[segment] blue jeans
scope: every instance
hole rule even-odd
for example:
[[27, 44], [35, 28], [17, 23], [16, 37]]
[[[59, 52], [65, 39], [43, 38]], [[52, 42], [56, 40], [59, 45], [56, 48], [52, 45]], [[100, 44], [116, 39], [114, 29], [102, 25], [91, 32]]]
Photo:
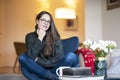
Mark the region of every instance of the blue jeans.
[[[65, 66], [76, 67], [80, 67], [80, 62], [79, 58], [75, 53], [71, 52], [68, 53], [64, 54], [63, 58], [62, 59], [57, 62], [59, 63], [56, 63], [55, 67], [51, 69], [47, 69], [43, 67], [38, 64], [32, 59], [25, 54], [21, 54], [19, 57], [19, 62], [21, 65], [21, 70], [24, 75], [25, 76], [30, 80], [47, 80], [49, 79], [45, 79], [45, 73], [46, 75], [49, 70], [53, 75], [57, 76], [56, 73], [56, 69], [61, 66]], [[52, 80], [54, 80], [53, 78]]]

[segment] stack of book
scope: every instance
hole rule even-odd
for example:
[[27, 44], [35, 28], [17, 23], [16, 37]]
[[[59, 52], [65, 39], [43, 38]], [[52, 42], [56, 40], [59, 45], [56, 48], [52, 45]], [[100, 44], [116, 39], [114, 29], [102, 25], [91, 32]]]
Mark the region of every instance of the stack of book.
[[90, 67], [81, 67], [77, 68], [64, 68], [63, 71], [63, 76], [67, 75], [74, 76], [79, 76], [77, 75], [84, 76], [92, 76], [91, 69]]
[[64, 68], [63, 71], [63, 76], [60, 76], [59, 79], [62, 80], [73, 80], [71, 79], [76, 80], [104, 80], [104, 76], [93, 76], [91, 70], [91, 68], [89, 67], [81, 67], [77, 68]]

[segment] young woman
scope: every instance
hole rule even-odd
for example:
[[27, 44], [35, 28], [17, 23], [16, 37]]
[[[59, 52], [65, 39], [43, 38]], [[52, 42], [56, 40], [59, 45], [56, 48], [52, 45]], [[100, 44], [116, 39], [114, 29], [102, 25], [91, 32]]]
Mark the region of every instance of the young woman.
[[27, 34], [25, 39], [27, 51], [23, 54], [19, 56], [19, 62], [21, 63], [21, 67], [23, 67], [32, 73], [36, 74], [36, 75], [33, 80], [58, 80], [58, 77], [55, 72], [56, 72], [56, 69], [61, 66], [79, 67], [79, 60], [78, 56], [71, 52], [67, 53], [63, 53], [63, 47], [62, 43], [60, 39], [60, 36], [57, 30], [52, 17], [50, 13], [46, 11], [42, 11], [37, 15], [36, 20], [35, 31]]

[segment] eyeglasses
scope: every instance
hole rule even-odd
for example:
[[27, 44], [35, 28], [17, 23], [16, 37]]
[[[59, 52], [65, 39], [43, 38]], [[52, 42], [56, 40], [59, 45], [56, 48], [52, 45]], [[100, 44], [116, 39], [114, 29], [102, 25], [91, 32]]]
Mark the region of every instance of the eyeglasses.
[[50, 21], [48, 21], [44, 19], [39, 19], [44, 23], [50, 24]]

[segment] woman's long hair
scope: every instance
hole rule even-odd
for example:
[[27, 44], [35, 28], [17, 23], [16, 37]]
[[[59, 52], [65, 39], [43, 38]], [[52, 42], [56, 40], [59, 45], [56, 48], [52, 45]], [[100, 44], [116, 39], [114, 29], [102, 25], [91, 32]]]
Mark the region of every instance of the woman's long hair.
[[49, 12], [45, 11], [40, 12], [37, 16], [36, 19], [37, 20], [39, 20], [42, 16], [44, 14], [48, 14], [50, 17], [50, 26], [46, 33], [46, 35], [43, 40], [44, 41], [46, 45], [43, 50], [42, 52], [45, 57], [48, 58], [49, 58], [49, 56], [53, 53], [54, 49], [54, 45], [56, 40], [60, 39], [60, 36], [57, 30], [53, 20], [52, 16]]

